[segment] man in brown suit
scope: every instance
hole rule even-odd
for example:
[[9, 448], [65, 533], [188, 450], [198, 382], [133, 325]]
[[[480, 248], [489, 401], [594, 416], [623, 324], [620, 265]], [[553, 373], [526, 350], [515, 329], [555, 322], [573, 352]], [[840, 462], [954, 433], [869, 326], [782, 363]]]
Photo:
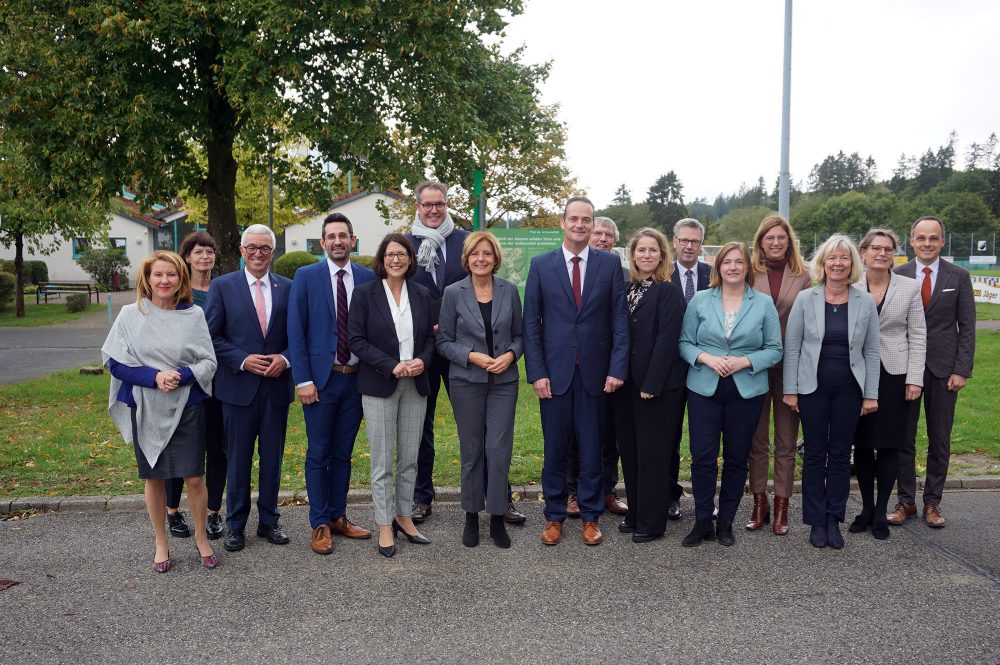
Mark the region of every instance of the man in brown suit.
[[[940, 529], [946, 524], [939, 507], [947, 474], [950, 456], [950, 440], [958, 394], [972, 373], [975, 344], [975, 304], [969, 272], [939, 257], [945, 243], [944, 224], [934, 216], [924, 216], [917, 219], [911, 228], [910, 243], [915, 253], [915, 259], [896, 268], [896, 273], [918, 280], [925, 312], [928, 351], [925, 365], [923, 397], [928, 441], [926, 473], [923, 495], [923, 517], [926, 525]], [[888, 516], [889, 524], [900, 525], [916, 513], [915, 498], [915, 441], [921, 399], [911, 402], [904, 445], [899, 454], [898, 501], [895, 511]]]

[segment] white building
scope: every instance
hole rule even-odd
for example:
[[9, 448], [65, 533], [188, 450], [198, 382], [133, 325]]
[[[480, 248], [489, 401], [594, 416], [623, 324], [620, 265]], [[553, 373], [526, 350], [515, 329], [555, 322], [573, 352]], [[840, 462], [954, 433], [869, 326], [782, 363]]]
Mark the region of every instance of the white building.
[[384, 205], [392, 211], [392, 204], [406, 197], [396, 191], [377, 191], [357, 190], [334, 199], [328, 211], [309, 215], [300, 223], [285, 228], [284, 235], [284, 252], [307, 251], [317, 256], [322, 256], [323, 252], [319, 245], [322, 221], [329, 213], [338, 212], [345, 215], [351, 222], [358, 241], [356, 253], [362, 255], [373, 255], [383, 237], [388, 233], [412, 221], [411, 219], [393, 218], [386, 224], [376, 204]]

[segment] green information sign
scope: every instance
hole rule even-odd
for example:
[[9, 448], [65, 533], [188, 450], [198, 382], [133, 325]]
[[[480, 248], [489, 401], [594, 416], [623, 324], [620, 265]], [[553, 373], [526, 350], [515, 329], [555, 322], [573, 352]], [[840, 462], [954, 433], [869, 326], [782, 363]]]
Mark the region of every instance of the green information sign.
[[532, 257], [559, 248], [564, 234], [561, 229], [517, 229], [493, 228], [488, 230], [494, 234], [500, 243], [503, 255], [502, 264], [496, 275], [517, 284], [523, 301], [525, 285]]

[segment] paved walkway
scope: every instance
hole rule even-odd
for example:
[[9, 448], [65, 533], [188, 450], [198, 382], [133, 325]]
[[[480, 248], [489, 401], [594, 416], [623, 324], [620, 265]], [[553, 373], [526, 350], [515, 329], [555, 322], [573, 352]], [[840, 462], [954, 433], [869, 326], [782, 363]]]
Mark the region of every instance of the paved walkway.
[[[334, 555], [322, 558], [309, 552], [307, 507], [284, 507], [282, 519], [293, 541], [286, 547], [271, 546], [250, 533], [247, 550], [233, 554], [222, 551], [217, 571], [199, 569], [192, 539], [171, 541], [176, 568], [161, 576], [151, 572], [152, 542], [147, 516], [134, 512], [40, 514], [25, 520], [0, 522], [0, 577], [19, 583], [0, 592], [0, 643], [8, 656], [24, 663], [236, 662], [241, 663], [341, 662], [358, 663], [600, 662], [991, 663], [1000, 661], [1000, 560], [1000, 492], [958, 491], [946, 493], [942, 507], [950, 525], [935, 532], [913, 519], [883, 543], [866, 534], [848, 535], [842, 551], [810, 548], [798, 498], [792, 497], [792, 532], [785, 538], [739, 530], [731, 549], [710, 542], [689, 550], [678, 543], [692, 525], [689, 499], [682, 522], [669, 524], [665, 540], [636, 546], [604, 519], [605, 544], [590, 549], [581, 543], [579, 521], [568, 521], [564, 543], [547, 549], [537, 539], [543, 520], [539, 502], [520, 502], [529, 524], [512, 528], [513, 548], [498, 551], [486, 537], [476, 550], [461, 546], [462, 511], [457, 504], [439, 504], [421, 530], [434, 542], [426, 548], [403, 542], [391, 561], [376, 555], [370, 542], [336, 539]], [[373, 522], [371, 506], [351, 506], [351, 518], [366, 526]], [[745, 520], [751, 506], [744, 500], [738, 520]], [[852, 498], [849, 519], [859, 509]]]

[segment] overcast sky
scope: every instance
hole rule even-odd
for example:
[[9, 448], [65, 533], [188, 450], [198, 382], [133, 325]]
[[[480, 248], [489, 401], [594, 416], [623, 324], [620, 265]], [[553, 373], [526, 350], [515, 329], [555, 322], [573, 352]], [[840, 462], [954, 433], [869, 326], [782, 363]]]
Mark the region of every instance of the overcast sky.
[[[578, 182], [600, 207], [608, 204], [619, 184], [627, 184], [636, 200], [643, 200], [649, 185], [660, 175], [674, 169], [684, 185], [685, 201], [732, 192], [764, 175], [770, 189], [779, 173], [781, 116], [784, 0], [641, 1], [623, 0], [526, 0], [525, 13], [511, 20], [506, 45], [526, 45], [526, 62], [552, 61], [551, 76], [542, 88], [544, 103], [558, 103], [568, 128], [567, 161]], [[799, 0], [793, 5], [791, 137], [791, 176], [805, 185], [811, 166], [839, 150], [874, 156], [882, 179], [889, 177], [901, 152], [913, 155], [945, 143], [950, 130], [958, 131], [958, 164], [962, 164], [970, 142], [981, 142], [1000, 127], [1000, 3], [992, 0], [836, 0]]]

